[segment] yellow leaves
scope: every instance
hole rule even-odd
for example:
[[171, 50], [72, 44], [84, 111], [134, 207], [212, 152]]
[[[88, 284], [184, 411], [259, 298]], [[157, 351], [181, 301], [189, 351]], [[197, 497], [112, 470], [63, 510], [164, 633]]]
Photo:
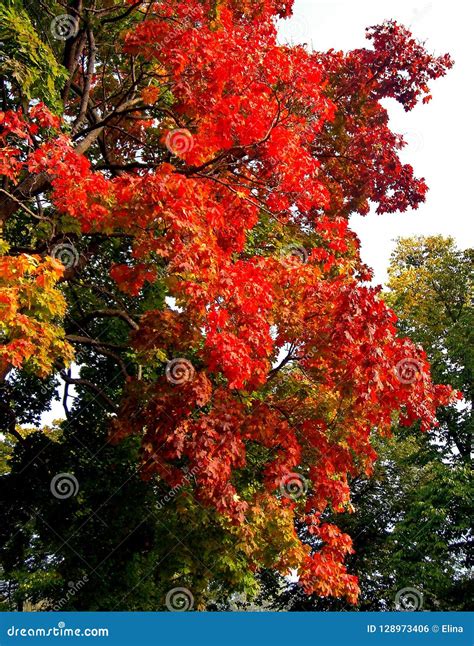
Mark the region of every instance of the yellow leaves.
[[156, 366], [156, 363], [166, 363], [169, 359], [167, 355], [166, 351], [160, 348], [156, 348], [151, 351], [146, 356], [147, 360], [154, 363]]
[[5, 375], [11, 367], [28, 369], [41, 376], [46, 376], [51, 370], [57, 360], [67, 364], [73, 359], [73, 348], [64, 340], [64, 331], [57, 321], [64, 315], [66, 308], [66, 301], [56, 285], [64, 270], [62, 264], [51, 258], [24, 254], [15, 257], [7, 256], [0, 257], [0, 374]]
[[261, 493], [255, 497], [254, 502], [249, 510], [247, 519], [248, 523], [244, 526], [246, 531], [244, 551], [252, 560], [257, 568], [266, 567], [276, 568], [283, 574], [288, 574], [291, 569], [296, 569], [301, 566], [308, 553], [308, 547], [302, 544], [294, 529], [294, 515], [292, 510], [289, 506], [285, 506], [271, 494]]
[[154, 75], [157, 77], [161, 77], [169, 75], [167, 70], [161, 63], [157, 61], [152, 67]]
[[2, 238], [0, 238], [0, 256], [7, 254], [10, 248], [10, 244], [7, 241]]

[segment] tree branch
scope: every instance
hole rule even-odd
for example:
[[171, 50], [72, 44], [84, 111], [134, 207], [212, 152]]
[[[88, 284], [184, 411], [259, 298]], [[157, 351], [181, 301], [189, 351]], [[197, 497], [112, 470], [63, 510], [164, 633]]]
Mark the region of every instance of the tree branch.
[[61, 377], [67, 384], [74, 385], [78, 385], [83, 386], [92, 390], [97, 393], [97, 395], [105, 401], [112, 410], [117, 411], [118, 409], [114, 402], [96, 385], [88, 380], [83, 379], [79, 378], [73, 378], [68, 375], [63, 369], [60, 373]]

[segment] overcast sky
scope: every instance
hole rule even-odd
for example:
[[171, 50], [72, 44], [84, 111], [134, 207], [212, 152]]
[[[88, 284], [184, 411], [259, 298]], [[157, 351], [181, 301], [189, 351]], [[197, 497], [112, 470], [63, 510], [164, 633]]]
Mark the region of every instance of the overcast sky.
[[382, 22], [386, 19], [394, 19], [410, 28], [416, 37], [425, 42], [428, 50], [440, 54], [450, 52], [456, 64], [444, 79], [439, 79], [432, 84], [433, 99], [429, 104], [417, 106], [408, 114], [394, 101], [388, 100], [383, 104], [388, 108], [393, 131], [405, 134], [409, 144], [401, 153], [402, 160], [414, 166], [416, 176], [425, 177], [430, 188], [426, 201], [418, 210], [387, 215], [354, 216], [351, 221], [362, 242], [362, 259], [374, 269], [376, 282], [384, 282], [389, 259], [396, 237], [401, 236], [440, 234], [453, 236], [460, 247], [474, 246], [472, 185], [474, 139], [472, 121], [472, 108], [474, 101], [472, 51], [474, 3], [460, 0], [448, 2], [422, 0], [418, 2], [373, 0], [295, 0], [293, 17], [282, 25], [280, 39], [294, 43], [305, 42], [315, 50], [347, 50], [371, 45], [365, 38], [365, 28]]

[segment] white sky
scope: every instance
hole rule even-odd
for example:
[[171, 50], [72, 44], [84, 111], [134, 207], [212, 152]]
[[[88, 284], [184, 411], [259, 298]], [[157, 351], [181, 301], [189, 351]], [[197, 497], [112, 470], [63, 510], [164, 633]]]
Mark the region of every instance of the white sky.
[[396, 237], [401, 236], [440, 234], [453, 236], [461, 248], [474, 246], [473, 205], [470, 192], [473, 172], [472, 153], [474, 149], [474, 135], [470, 116], [474, 99], [472, 60], [472, 27], [474, 16], [474, 3], [464, 0], [438, 1], [382, 0], [295, 0], [294, 15], [289, 21], [283, 21], [280, 40], [296, 43], [305, 42], [315, 50], [347, 50], [371, 45], [365, 38], [365, 28], [382, 22], [386, 19], [394, 19], [410, 28], [416, 37], [425, 42], [428, 50], [437, 54], [450, 53], [456, 63], [445, 77], [434, 82], [431, 87], [433, 98], [429, 104], [417, 106], [407, 114], [395, 101], [389, 100], [384, 103], [390, 114], [391, 126], [394, 131], [405, 134], [409, 144], [401, 153], [402, 160], [413, 165], [416, 176], [425, 178], [430, 189], [426, 201], [418, 210], [388, 215], [353, 216], [351, 223], [361, 239], [363, 260], [375, 270], [375, 282], [384, 282], [389, 259]]

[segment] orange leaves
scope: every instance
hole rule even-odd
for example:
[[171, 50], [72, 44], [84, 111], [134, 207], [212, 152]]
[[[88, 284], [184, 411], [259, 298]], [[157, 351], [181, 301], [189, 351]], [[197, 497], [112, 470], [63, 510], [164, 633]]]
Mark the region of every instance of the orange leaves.
[[[283, 102], [274, 89], [280, 85], [282, 90], [296, 85], [300, 98], [304, 96], [312, 114], [324, 121], [329, 103], [320, 90], [320, 71], [303, 48], [293, 51], [280, 49], [275, 45], [274, 6], [263, 1], [258, 11], [253, 3], [253, 10], [243, 19], [241, 6], [235, 7], [223, 3], [220, 7], [218, 21], [210, 20], [211, 7], [197, 2], [183, 4], [174, 0], [134, 28], [125, 38], [125, 47], [127, 52], [153, 59], [166, 69], [172, 81], [172, 89], [179, 112], [192, 116], [199, 115], [199, 127], [197, 138], [201, 144], [186, 156], [188, 163], [198, 165], [208, 161], [221, 150], [228, 150], [236, 146], [252, 146], [266, 139], [276, 121], [288, 121], [287, 131], [290, 138], [296, 121], [287, 109], [281, 114]], [[282, 159], [282, 151], [280, 147], [276, 160]]]
[[426, 51], [423, 44], [416, 41], [407, 29], [392, 20], [367, 30], [367, 36], [373, 43], [374, 49], [358, 49], [344, 54], [337, 52], [317, 53], [316, 57], [325, 72], [327, 94], [335, 99], [336, 109], [334, 127], [328, 127], [313, 138], [314, 153], [321, 161], [321, 179], [330, 193], [331, 203], [329, 208], [332, 214], [348, 216], [351, 212], [368, 213], [370, 202], [377, 203], [377, 213], [404, 211], [408, 208], [417, 208], [424, 200], [428, 188], [424, 180], [417, 178], [411, 165], [401, 163], [399, 156], [400, 136], [390, 131], [387, 111], [381, 103], [381, 99], [394, 98], [408, 111], [429, 91], [428, 82], [443, 76], [452, 65], [449, 55], [435, 57]]
[[160, 87], [151, 85], [147, 87], [142, 90], [142, 96], [144, 103], [151, 105], [155, 103], [160, 93]]
[[3, 377], [11, 367], [20, 368], [25, 367], [42, 376], [47, 375], [57, 360], [61, 360], [67, 363], [72, 359], [73, 353], [71, 346], [64, 340], [64, 332], [56, 321], [65, 314], [66, 303], [56, 284], [63, 274], [63, 266], [55, 260], [50, 258], [43, 260], [38, 256], [30, 256], [23, 254], [16, 257], [0, 256], [0, 373]]
[[242, 521], [246, 504], [241, 501], [231, 480], [235, 469], [240, 468], [245, 464], [245, 448], [240, 431], [242, 420], [242, 407], [229, 392], [221, 388], [214, 389], [206, 373], [195, 371], [194, 379], [181, 383], [171, 383], [164, 377], [146, 391], [148, 401], [145, 407], [140, 406], [144, 388], [137, 390], [137, 385], [131, 384], [129, 388], [129, 399], [124, 402], [123, 416], [132, 408], [137, 408], [141, 413], [125, 420], [121, 414], [113, 426], [113, 436], [116, 440], [125, 434], [125, 423], [128, 433], [145, 431], [143, 446], [144, 459], [143, 472], [147, 475], [158, 474], [172, 487], [182, 482], [186, 472], [176, 467], [175, 460], [185, 461], [187, 470], [194, 474], [195, 484], [195, 494], [198, 500], [212, 506], [235, 522]]
[[0, 175], [7, 177], [15, 183], [22, 168], [22, 163], [18, 158], [20, 153], [20, 149], [12, 146], [3, 146], [0, 151]]

